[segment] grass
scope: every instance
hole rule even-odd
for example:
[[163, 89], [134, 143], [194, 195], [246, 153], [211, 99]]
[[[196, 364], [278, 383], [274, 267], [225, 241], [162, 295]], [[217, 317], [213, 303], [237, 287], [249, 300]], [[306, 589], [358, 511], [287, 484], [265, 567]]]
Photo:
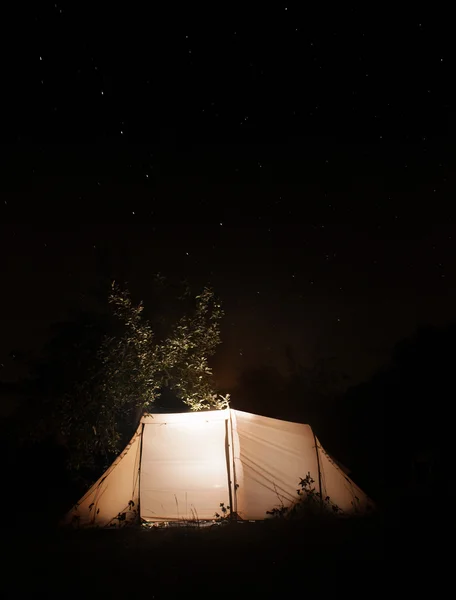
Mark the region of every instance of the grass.
[[[337, 562], [379, 561], [383, 559], [383, 527], [380, 517], [365, 520], [320, 522], [313, 520], [308, 522], [276, 521], [222, 525], [211, 528], [181, 528], [157, 529], [131, 528], [119, 530], [53, 531], [42, 532], [34, 528], [24, 531], [11, 531], [5, 540], [14, 569], [8, 584], [10, 593], [17, 597], [23, 594], [42, 592], [48, 596], [73, 597], [80, 593], [88, 597], [130, 597], [140, 591], [147, 591], [148, 598], [171, 597], [182, 592], [226, 590], [228, 585], [255, 585], [255, 591], [267, 590], [275, 583], [288, 580], [298, 582], [311, 564], [313, 568]], [[22, 576], [18, 565], [23, 566]]]

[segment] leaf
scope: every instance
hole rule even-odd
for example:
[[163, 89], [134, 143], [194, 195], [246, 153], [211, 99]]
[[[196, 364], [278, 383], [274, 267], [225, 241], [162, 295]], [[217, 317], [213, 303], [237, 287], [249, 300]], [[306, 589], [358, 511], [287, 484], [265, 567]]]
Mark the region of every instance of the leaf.
[[[81, 364], [85, 361], [91, 366], [87, 373], [78, 373], [78, 377], [57, 397], [52, 399], [52, 418], [64, 436], [70, 452], [69, 467], [75, 469], [93, 468], [99, 458], [117, 454], [124, 446], [119, 424], [133, 428], [137, 407], [150, 408], [166, 386], [193, 410], [221, 409], [227, 407], [227, 399], [215, 392], [212, 372], [207, 362], [221, 342], [219, 327], [223, 312], [212, 290], [206, 287], [194, 301], [194, 309], [170, 324], [169, 335], [159, 340], [155, 337], [152, 325], [144, 316], [142, 303], [135, 304], [127, 290], [113, 282], [108, 300], [115, 327], [97, 340], [92, 354], [81, 355], [84, 344], [78, 336], [71, 339], [71, 348], [75, 358], [72, 362], [65, 359], [65, 364]], [[80, 329], [86, 336], [92, 329], [84, 324]]]

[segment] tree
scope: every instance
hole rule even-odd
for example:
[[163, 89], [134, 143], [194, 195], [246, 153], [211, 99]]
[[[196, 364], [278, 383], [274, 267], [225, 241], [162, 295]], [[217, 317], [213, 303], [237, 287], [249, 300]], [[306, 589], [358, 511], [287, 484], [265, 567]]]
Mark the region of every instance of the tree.
[[223, 311], [212, 290], [207, 287], [196, 297], [193, 310], [175, 321], [163, 339], [157, 339], [150, 322], [144, 317], [144, 303], [134, 304], [128, 291], [113, 283], [109, 298], [112, 316], [119, 327], [114, 329], [111, 335], [104, 335], [91, 364], [87, 367], [87, 355], [84, 355], [85, 363], [84, 376], [73, 377], [63, 385], [57, 386], [44, 417], [63, 439], [69, 451], [71, 468], [94, 467], [97, 457], [108, 457], [119, 452], [121, 445], [137, 425], [139, 416], [150, 409], [167, 387], [191, 410], [221, 409], [227, 406], [228, 398], [215, 394], [211, 369], [208, 360], [221, 342], [219, 326]]

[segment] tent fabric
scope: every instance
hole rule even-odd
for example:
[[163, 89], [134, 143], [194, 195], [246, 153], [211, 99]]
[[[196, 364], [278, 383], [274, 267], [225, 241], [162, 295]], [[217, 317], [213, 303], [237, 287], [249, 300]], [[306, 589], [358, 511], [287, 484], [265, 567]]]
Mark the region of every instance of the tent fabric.
[[365, 512], [372, 507], [372, 502], [366, 495], [342, 470], [323, 448], [317, 438], [318, 451], [323, 498], [329, 497], [331, 502], [346, 512]]
[[157, 521], [192, 520], [210, 520], [221, 503], [229, 506], [229, 485], [227, 475], [226, 442], [226, 430], [227, 416], [221, 411], [203, 413], [186, 413], [182, 415], [169, 415], [160, 415], [160, 418], [148, 419], [144, 426], [142, 458], [140, 503], [142, 519]]
[[88, 491], [66, 517], [65, 522], [71, 522], [81, 527], [94, 526], [106, 527], [112, 524], [116, 525], [116, 518], [120, 515], [126, 515], [121, 519], [132, 520], [136, 517], [139, 501], [139, 491], [140, 457], [143, 426], [141, 422], [130, 442], [125, 449], [102, 476]]
[[351, 480], [324, 450], [309, 425], [279, 420], [231, 409], [193, 413], [153, 414], [144, 416], [134, 436], [125, 450], [66, 517], [65, 523], [74, 522], [82, 526], [114, 526], [135, 517], [138, 504], [140, 517], [147, 522], [213, 520], [221, 505], [231, 508], [238, 518], [246, 520], [261, 520], [267, 518], [267, 511], [296, 503], [300, 479], [311, 473], [316, 491], [321, 491], [324, 499], [327, 495], [344, 513], [367, 510], [372, 504], [368, 497]]
[[264, 519], [268, 511], [292, 504], [297, 498], [297, 491], [300, 478], [305, 476], [308, 471], [316, 473], [318, 468], [313, 434], [310, 426], [261, 416], [233, 410], [233, 429], [237, 434], [239, 440], [236, 445], [239, 449], [235, 456], [237, 487], [237, 514], [244, 519]]

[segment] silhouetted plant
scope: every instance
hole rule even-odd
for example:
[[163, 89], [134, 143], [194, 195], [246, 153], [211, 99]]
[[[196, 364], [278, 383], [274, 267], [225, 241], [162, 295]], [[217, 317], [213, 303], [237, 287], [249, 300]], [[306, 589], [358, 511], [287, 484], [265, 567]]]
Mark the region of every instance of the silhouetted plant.
[[298, 498], [294, 503], [287, 507], [279, 496], [282, 505], [265, 512], [274, 518], [285, 518], [289, 519], [302, 518], [309, 515], [324, 514], [339, 514], [343, 512], [336, 504], [331, 501], [329, 496], [322, 498], [321, 493], [317, 491], [313, 485], [315, 481], [308, 472], [305, 478], [300, 478], [299, 485], [297, 492]]
[[[145, 318], [143, 303], [134, 304], [128, 291], [113, 283], [109, 297], [110, 313], [98, 328], [84, 322], [84, 330], [77, 324], [72, 327], [70, 339], [60, 339], [49, 358], [59, 358], [44, 369], [37, 384], [44, 386], [37, 419], [43, 426], [26, 427], [35, 433], [34, 438], [56, 434], [68, 450], [70, 469], [74, 471], [97, 470], [99, 457], [108, 465], [112, 456], [118, 453], [122, 446], [125, 432], [136, 426], [141, 413], [150, 410], [163, 391], [169, 390], [192, 410], [222, 409], [228, 406], [229, 397], [215, 393], [212, 370], [208, 362], [221, 342], [219, 325], [224, 313], [212, 289], [206, 287], [193, 300], [192, 305], [182, 316], [171, 321], [163, 337], [158, 337], [150, 321]], [[54, 385], [58, 375], [60, 386]], [[65, 343], [70, 346], [65, 355]]]
[[221, 514], [217, 512], [215, 514], [216, 520], [220, 522], [229, 520], [231, 516], [231, 511], [230, 506], [224, 506], [226, 505], [222, 502], [220, 505]]
[[287, 514], [289, 510], [289, 508], [282, 504], [279, 508], [276, 507], [270, 510], [271, 511], [266, 511], [266, 514], [273, 516], [275, 518], [284, 518]]
[[112, 520], [109, 526], [112, 527], [118, 527], [118, 528], [133, 524], [137, 522], [138, 513], [133, 500], [130, 500], [127, 507], [123, 511], [119, 512], [117, 516]]

